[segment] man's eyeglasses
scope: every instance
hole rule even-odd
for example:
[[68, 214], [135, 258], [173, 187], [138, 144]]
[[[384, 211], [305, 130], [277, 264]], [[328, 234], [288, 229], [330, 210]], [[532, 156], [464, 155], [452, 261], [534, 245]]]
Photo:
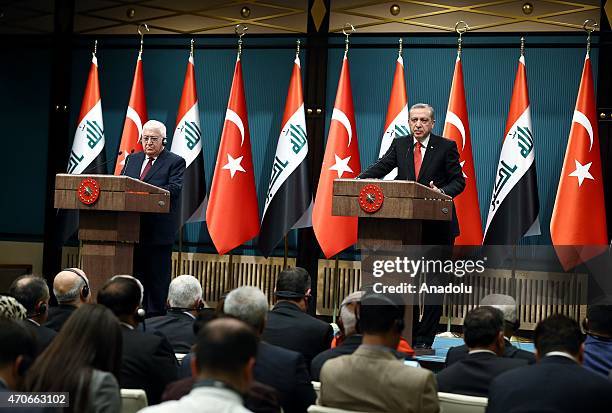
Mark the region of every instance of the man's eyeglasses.
[[142, 139], [142, 141], [146, 143], [149, 142], [155, 143], [159, 141], [161, 138], [157, 136], [143, 136]]

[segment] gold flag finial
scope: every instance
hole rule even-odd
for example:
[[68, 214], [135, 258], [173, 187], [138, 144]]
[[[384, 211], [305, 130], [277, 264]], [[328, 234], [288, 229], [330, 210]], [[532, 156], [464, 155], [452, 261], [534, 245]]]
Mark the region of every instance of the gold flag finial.
[[137, 31], [140, 36], [140, 46], [138, 58], [140, 59], [143, 51], [144, 36], [144, 32], [142, 30], [143, 27], [148, 33], [149, 31], [149, 29], [147, 24], [145, 23], [138, 25]]
[[248, 30], [248, 26], [247, 26], [243, 24], [237, 24], [235, 27], [235, 34], [239, 37], [238, 44], [238, 59], [240, 59], [242, 51], [242, 45], [243, 41], [242, 38], [246, 33]]
[[[356, 31], [353, 25], [352, 24], [347, 22], [344, 26], [342, 30], [342, 33], [346, 36], [345, 41], [345, 52], [344, 57], [346, 57], [348, 53], [349, 45], [349, 36]], [[350, 32], [347, 33], [347, 29], [350, 29]]]
[[470, 29], [468, 25], [465, 21], [459, 20], [455, 25], [454, 31], [458, 34], [458, 46], [457, 53], [458, 57], [460, 57], [462, 52], [462, 41], [463, 43], [462, 35], [468, 31]]

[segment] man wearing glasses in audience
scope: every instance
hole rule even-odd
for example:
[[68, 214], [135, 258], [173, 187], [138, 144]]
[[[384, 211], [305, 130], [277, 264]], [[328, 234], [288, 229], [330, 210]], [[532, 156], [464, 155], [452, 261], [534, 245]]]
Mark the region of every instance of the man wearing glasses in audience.
[[144, 305], [148, 316], [165, 314], [165, 306], [171, 274], [171, 254], [179, 224], [180, 202], [183, 179], [186, 163], [183, 158], [165, 149], [166, 141], [166, 128], [164, 124], [155, 120], [150, 120], [143, 125], [141, 140], [144, 151], [131, 154], [127, 157], [122, 174], [170, 191], [170, 213], [149, 213], [141, 215], [140, 230], [140, 241], [134, 252], [134, 276], [141, 280], [144, 287]]

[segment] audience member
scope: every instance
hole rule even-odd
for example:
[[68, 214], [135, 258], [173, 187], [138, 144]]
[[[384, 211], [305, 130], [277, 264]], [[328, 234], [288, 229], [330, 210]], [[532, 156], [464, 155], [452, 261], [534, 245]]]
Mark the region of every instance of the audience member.
[[[505, 341], [503, 357], [521, 359], [527, 360], [529, 364], [535, 363], [535, 356], [532, 352], [517, 348], [510, 342], [510, 338], [519, 331], [520, 323], [517, 316], [517, 305], [515, 299], [509, 295], [499, 294], [489, 294], [481, 299], [480, 306], [487, 306], [496, 308], [502, 311], [504, 319], [504, 341]], [[468, 348], [466, 344], [461, 346], [453, 347], [448, 350], [446, 358], [446, 366], [449, 366], [458, 361], [466, 358], [468, 354]]]
[[442, 392], [453, 393], [483, 397], [487, 397], [490, 384], [493, 379], [502, 373], [514, 368], [524, 366], [528, 364], [527, 360], [500, 357], [504, 354], [504, 337], [503, 332], [504, 324], [503, 313], [497, 308], [482, 306], [469, 312], [464, 319], [464, 340], [469, 350], [467, 357], [454, 363], [441, 371], [437, 374], [438, 390]]
[[[195, 338], [204, 325], [222, 315], [217, 312], [215, 308], [204, 308], [197, 313], [196, 318], [192, 326]], [[188, 378], [192, 378], [192, 374], [190, 366], [190, 361], [192, 357], [193, 353], [194, 346], [192, 346], [190, 352], [184, 356], [183, 360], [178, 370], [178, 379]], [[183, 394], [186, 394], [190, 391], [188, 391]]]
[[405, 365], [402, 359], [398, 359], [395, 353], [404, 325], [405, 306], [395, 302], [389, 297], [380, 294], [368, 293], [361, 300], [359, 322], [363, 336], [362, 344], [353, 354], [341, 356], [327, 361], [323, 366], [321, 372], [321, 386], [319, 403], [325, 406], [356, 411], [401, 412], [440, 412], [435, 377], [431, 371]]
[[175, 380], [177, 375], [177, 363], [171, 346], [167, 339], [159, 332], [143, 332], [136, 329], [145, 316], [142, 307], [143, 291], [142, 286], [137, 279], [128, 275], [119, 275], [110, 279], [99, 292], [97, 299], [99, 303], [109, 308], [119, 318], [123, 340], [121, 373], [119, 379], [122, 388], [144, 389], [150, 405], [159, 403], [163, 391], [167, 384]]
[[181, 353], [185, 354], [190, 352], [192, 346], [195, 342], [195, 336], [193, 330], [193, 325], [197, 311], [206, 307], [202, 297], [202, 288], [198, 279], [190, 275], [180, 275], [172, 280], [169, 287], [167, 303], [168, 310], [166, 316], [160, 316], [147, 319], [147, 328], [159, 331], [163, 333], [169, 341], [175, 353]]
[[156, 406], [145, 408], [141, 413], [167, 413], [171, 412], [184, 413], [196, 412], [203, 413], [216, 413], [220, 412], [233, 413], [249, 412], [243, 405], [243, 397], [251, 384], [257, 349], [257, 337], [251, 328], [239, 320], [227, 318], [213, 320], [206, 324], [198, 335], [196, 345], [195, 358], [191, 362], [193, 374], [198, 379], [192, 391], [186, 396], [177, 401], [169, 401]]
[[121, 405], [120, 392], [116, 377], [120, 371], [121, 353], [121, 335], [119, 323], [111, 311], [101, 305], [87, 304], [77, 309], [67, 321], [57, 337], [32, 365], [26, 377], [25, 387], [28, 392], [69, 392], [69, 407], [64, 408], [63, 412], [78, 412], [115, 413], [119, 411]]
[[[307, 408], [316, 401], [316, 395], [303, 357], [300, 353], [270, 344], [263, 339], [259, 345], [254, 371], [254, 377], [257, 381], [274, 388], [279, 392], [281, 404], [284, 412], [306, 412]], [[264, 293], [259, 288], [246, 286], [235, 289], [227, 295], [224, 305], [224, 313], [239, 319], [252, 327], [259, 337], [265, 328], [268, 311], [268, 302]]]
[[12, 319], [0, 318], [0, 392], [11, 390], [22, 390], [22, 381], [30, 365], [36, 356], [36, 340], [33, 334], [17, 321]]
[[612, 305], [607, 304], [597, 305], [589, 306], [587, 312], [587, 317], [585, 321], [587, 336], [585, 342], [584, 361], [583, 365], [588, 369], [607, 377], [612, 370]]
[[333, 329], [329, 324], [315, 318], [306, 313], [311, 291], [311, 278], [305, 269], [298, 267], [282, 271], [278, 276], [275, 293], [277, 302], [273, 309], [269, 312], [266, 325], [262, 338], [265, 342], [299, 352], [303, 355], [309, 368], [314, 357], [329, 348], [333, 337]]
[[11, 285], [9, 289], [9, 294], [25, 307], [27, 314], [27, 318], [23, 322], [26, 327], [33, 332], [37, 340], [37, 348], [39, 354], [46, 349], [57, 333], [51, 329], [41, 325], [47, 320], [50, 295], [46, 281], [41, 277], [33, 275], [25, 275], [16, 279]]
[[311, 372], [312, 380], [319, 381], [320, 372], [323, 365], [326, 361], [339, 356], [352, 354], [361, 345], [363, 337], [361, 333], [357, 322], [359, 306], [363, 293], [362, 291], [356, 291], [345, 297], [340, 306], [340, 315], [338, 319], [338, 324], [341, 331], [340, 338], [336, 347], [326, 350], [316, 356], [311, 363]]
[[27, 312], [24, 306], [19, 303], [14, 297], [6, 295], [0, 295], [0, 318], [3, 318], [16, 321], [25, 320], [27, 315]]
[[84, 271], [77, 268], [66, 268], [58, 273], [55, 277], [53, 283], [53, 291], [59, 306], [49, 308], [49, 316], [45, 326], [59, 332], [61, 328], [71, 314], [81, 305], [92, 301], [92, 296], [89, 286], [89, 282]]
[[487, 413], [506, 412], [556, 412], [560, 413], [589, 412], [600, 412], [609, 411], [612, 404], [612, 382], [582, 367], [584, 349], [583, 337], [577, 322], [563, 315], [556, 314], [540, 322], [535, 329], [534, 338], [536, 350], [537, 364], [511, 370], [497, 377], [490, 386]]

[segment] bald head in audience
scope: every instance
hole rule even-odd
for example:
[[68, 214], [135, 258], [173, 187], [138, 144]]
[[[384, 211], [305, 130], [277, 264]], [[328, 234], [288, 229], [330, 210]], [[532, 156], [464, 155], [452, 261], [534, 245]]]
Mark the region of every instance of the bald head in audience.
[[74, 305], [72, 306], [78, 307], [83, 304], [91, 302], [91, 295], [89, 292], [89, 282], [85, 273], [85, 272], [77, 268], [70, 268], [60, 271], [55, 277], [53, 283], [53, 292], [59, 304]]

